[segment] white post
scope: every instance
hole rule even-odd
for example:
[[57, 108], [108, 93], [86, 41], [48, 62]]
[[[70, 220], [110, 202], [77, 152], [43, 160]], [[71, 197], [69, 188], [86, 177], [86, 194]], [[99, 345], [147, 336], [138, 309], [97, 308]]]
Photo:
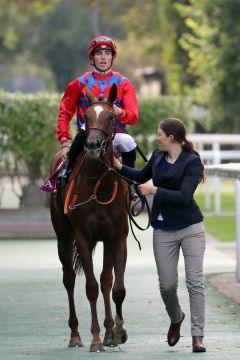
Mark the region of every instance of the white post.
[[205, 205], [204, 209], [207, 210], [209, 210], [211, 205], [211, 199], [210, 184], [210, 179], [206, 179], [206, 184], [205, 199]]
[[213, 164], [216, 165], [220, 164], [221, 162], [221, 157], [220, 146], [219, 142], [217, 142], [215, 141], [212, 146], [213, 154]]
[[236, 249], [237, 253], [236, 272], [236, 277], [238, 282], [240, 282], [240, 181], [238, 178], [235, 182], [235, 200], [236, 218]]
[[215, 177], [214, 180], [215, 198], [214, 207], [214, 211], [216, 215], [220, 215], [221, 213], [221, 179], [219, 177]]
[[[214, 182], [215, 184], [215, 213], [216, 215], [220, 215], [221, 211], [221, 194], [220, 189], [221, 179], [219, 178], [215, 178]], [[221, 162], [220, 145], [218, 142], [214, 142], [213, 145], [213, 154], [214, 152], [213, 163], [215, 165], [219, 165]]]
[[[212, 178], [206, 177], [205, 186], [205, 204], [204, 208], [205, 210], [209, 210], [211, 205], [211, 188]], [[209, 165], [208, 161], [206, 161], [206, 165]]]

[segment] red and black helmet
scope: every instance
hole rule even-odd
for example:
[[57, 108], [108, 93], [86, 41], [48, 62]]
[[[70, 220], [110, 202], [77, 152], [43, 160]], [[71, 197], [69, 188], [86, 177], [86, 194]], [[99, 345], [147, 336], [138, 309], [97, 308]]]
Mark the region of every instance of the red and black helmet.
[[117, 49], [116, 45], [112, 39], [106, 36], [97, 36], [89, 43], [88, 48], [88, 56], [90, 61], [94, 60], [93, 59], [94, 51], [97, 49], [107, 49], [111, 50], [113, 55], [113, 59], [116, 57], [117, 53]]

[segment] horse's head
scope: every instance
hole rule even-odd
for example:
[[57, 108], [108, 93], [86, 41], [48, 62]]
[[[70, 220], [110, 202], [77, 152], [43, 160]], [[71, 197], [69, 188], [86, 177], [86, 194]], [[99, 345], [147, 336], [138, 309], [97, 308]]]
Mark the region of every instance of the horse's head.
[[94, 97], [87, 87], [86, 93], [91, 103], [85, 114], [86, 126], [86, 135], [87, 137], [85, 147], [88, 156], [94, 158], [98, 158], [101, 154], [105, 154], [108, 145], [112, 143], [112, 127], [114, 120], [115, 122], [116, 117], [113, 111], [113, 104], [117, 96], [117, 89], [116, 84], [113, 84], [110, 90], [108, 99], [105, 99], [101, 94], [98, 99]]

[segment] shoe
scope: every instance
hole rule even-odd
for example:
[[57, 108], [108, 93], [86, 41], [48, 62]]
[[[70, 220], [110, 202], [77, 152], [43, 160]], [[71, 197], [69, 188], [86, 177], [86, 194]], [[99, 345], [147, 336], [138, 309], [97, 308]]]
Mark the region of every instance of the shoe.
[[192, 351], [195, 352], [206, 352], [206, 348], [204, 346], [202, 340], [203, 342], [203, 336], [193, 336], [192, 339]]
[[167, 336], [167, 339], [169, 346], [175, 346], [179, 340], [180, 338], [180, 331], [181, 325], [185, 317], [185, 315], [186, 314], [182, 313], [182, 318], [180, 322], [174, 324], [172, 323], [171, 322]]
[[66, 167], [64, 167], [58, 175], [56, 180], [57, 188], [60, 189], [64, 187], [65, 187], [66, 184], [68, 179], [68, 171]]
[[60, 189], [64, 187], [67, 183], [68, 178], [72, 163], [68, 160], [70, 159], [67, 159], [65, 164], [63, 168], [58, 175], [56, 180], [57, 188]]

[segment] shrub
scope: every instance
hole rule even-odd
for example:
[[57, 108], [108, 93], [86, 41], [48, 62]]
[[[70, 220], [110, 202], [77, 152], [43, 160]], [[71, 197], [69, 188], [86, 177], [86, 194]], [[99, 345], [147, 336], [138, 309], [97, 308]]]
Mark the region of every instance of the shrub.
[[[39, 180], [48, 177], [51, 162], [59, 147], [58, 143], [55, 139], [55, 130], [57, 123], [57, 117], [61, 95], [41, 93], [35, 94], [7, 93], [2, 91], [0, 94], [0, 177], [7, 174], [17, 176], [26, 175], [32, 184], [37, 184]], [[140, 120], [136, 125], [128, 128], [130, 134], [134, 136], [141, 134], [142, 138], [138, 141], [142, 151], [146, 154], [156, 146], [155, 142], [149, 142], [147, 135], [155, 133], [158, 121], [163, 118], [172, 116], [181, 118], [189, 126], [189, 121], [188, 112], [189, 106], [186, 100], [176, 97], [165, 97], [145, 98], [139, 98]], [[138, 159], [138, 165], [142, 164], [141, 160]], [[71, 123], [75, 126], [75, 120]]]
[[[156, 143], [152, 137], [150, 139], [149, 135], [156, 134], [157, 128], [159, 121], [165, 118], [170, 117], [175, 117], [180, 118], [189, 129], [193, 126], [193, 122], [190, 116], [190, 111], [192, 107], [190, 102], [187, 98], [183, 98], [174, 96], [161, 96], [157, 97], [149, 98], [139, 97], [139, 119], [138, 123], [134, 126], [129, 127], [129, 133], [135, 137], [140, 148], [145, 155], [150, 154], [153, 149], [157, 147]], [[138, 166], [141, 166], [143, 163], [142, 159], [138, 157]]]
[[50, 162], [57, 150], [57, 142], [54, 141], [55, 137], [55, 131], [60, 98], [59, 94], [42, 94], [30, 95], [14, 93], [8, 93], [0, 92], [0, 139], [1, 165], [0, 169], [1, 173], [11, 173], [15, 171], [23, 172], [25, 167], [26, 174], [33, 183], [38, 179], [46, 176], [49, 172]]

